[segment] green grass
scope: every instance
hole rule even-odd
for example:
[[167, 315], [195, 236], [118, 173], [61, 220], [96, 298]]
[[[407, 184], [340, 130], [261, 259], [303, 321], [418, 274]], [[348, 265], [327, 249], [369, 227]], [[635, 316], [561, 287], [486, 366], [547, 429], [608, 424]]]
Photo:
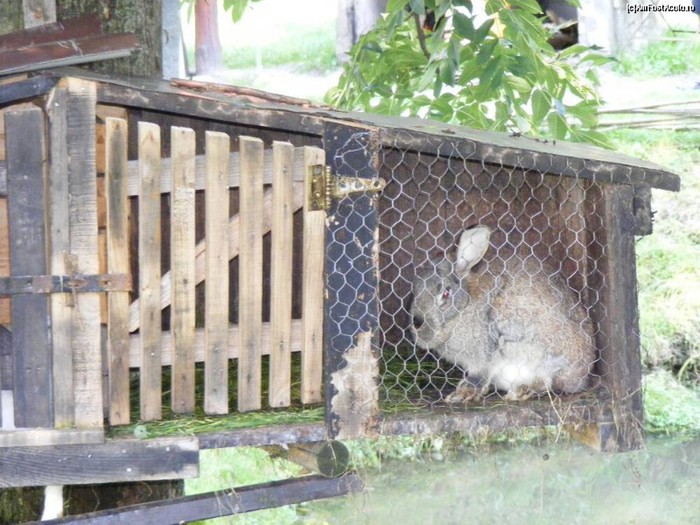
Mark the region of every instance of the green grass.
[[679, 382], [672, 374], [665, 370], [658, 370], [645, 376], [644, 380], [645, 396], [645, 424], [647, 431], [656, 433], [675, 434], [689, 434], [696, 435], [700, 434], [700, 394], [697, 390], [688, 388]]
[[683, 39], [678, 41], [655, 41], [648, 44], [639, 52], [631, 54], [624, 54], [619, 57], [615, 67], [615, 71], [624, 75], [647, 78], [652, 77], [663, 77], [669, 75], [696, 74], [700, 69], [700, 37], [694, 34], [677, 38], [668, 33], [668, 37]]
[[679, 174], [682, 182], [681, 193], [654, 191], [652, 208], [656, 211], [653, 235], [638, 239], [637, 245], [637, 264], [639, 288], [640, 322], [642, 336], [644, 364], [651, 369], [662, 368], [676, 373], [686, 384], [696, 387], [700, 386], [700, 286], [700, 217], [697, 212], [700, 193], [700, 132], [692, 132], [645, 130], [619, 130], [608, 134], [619, 151], [656, 162]]
[[[242, 70], [255, 68], [259, 65], [264, 68], [286, 66], [299, 73], [325, 73], [338, 67], [335, 51], [335, 27], [316, 28], [312, 30], [291, 26], [287, 28], [287, 36], [283, 39], [262, 47], [247, 45], [224, 50], [224, 64], [227, 69]], [[195, 63], [192, 51], [190, 58], [191, 63]]]

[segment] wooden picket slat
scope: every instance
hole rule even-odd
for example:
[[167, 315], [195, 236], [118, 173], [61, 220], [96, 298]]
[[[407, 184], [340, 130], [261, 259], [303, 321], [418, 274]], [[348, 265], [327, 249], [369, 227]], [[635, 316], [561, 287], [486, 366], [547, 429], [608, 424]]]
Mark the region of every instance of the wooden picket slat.
[[[50, 272], [54, 275], [68, 275], [66, 264], [70, 249], [69, 204], [70, 200], [69, 189], [67, 127], [67, 87], [60, 83], [51, 93], [51, 101], [47, 105], [49, 117], [49, 136], [51, 157], [49, 183], [49, 222]], [[50, 298], [53, 359], [54, 424], [58, 428], [73, 426], [75, 422], [73, 358], [72, 335], [73, 297], [63, 294], [52, 294]]]
[[171, 140], [173, 188], [171, 200], [171, 267], [172, 293], [171, 322], [173, 355], [171, 392], [172, 408], [175, 413], [193, 413], [195, 406], [195, 267], [195, 195], [194, 184], [195, 132], [189, 128], [171, 127]]
[[205, 139], [206, 159], [205, 204], [205, 235], [208, 242], [206, 253], [205, 328], [206, 352], [205, 371], [205, 390], [204, 409], [207, 414], [225, 414], [229, 412], [228, 397], [228, 321], [229, 299], [228, 250], [227, 226], [229, 218], [228, 167], [230, 144], [229, 136], [224, 133], [207, 131]]
[[271, 299], [270, 320], [272, 336], [272, 344], [270, 350], [269, 394], [269, 403], [271, 407], [287, 407], [291, 401], [291, 345], [293, 246], [293, 179], [294, 147], [291, 143], [273, 142], [273, 174], [271, 270]]
[[[306, 205], [304, 208], [302, 310], [303, 333], [301, 395], [302, 403], [317, 403], [322, 401], [323, 356], [324, 260], [325, 211], [310, 211]], [[310, 176], [308, 167], [317, 164], [325, 165], [325, 152], [321, 149], [313, 147], [304, 147], [306, 177]], [[306, 183], [305, 203], [309, 201], [310, 184]]]
[[139, 237], [138, 241], [139, 275], [140, 320], [142, 364], [140, 380], [140, 395], [141, 419], [145, 421], [160, 419], [162, 412], [161, 392], [162, 388], [161, 349], [161, 315], [160, 300], [161, 274], [161, 233], [160, 174], [161, 139], [159, 126], [145, 122], [138, 122], [138, 149], [140, 184], [139, 201]]
[[241, 172], [239, 196], [240, 200], [239, 214], [240, 218], [239, 291], [239, 313], [240, 355], [238, 365], [238, 410], [244, 412], [261, 408], [261, 353], [262, 307], [262, 247], [263, 157], [263, 141], [258, 138], [239, 136]]
[[[7, 149], [10, 256], [11, 275], [39, 275], [46, 273], [45, 234], [45, 154], [44, 117], [41, 108], [7, 110], [5, 118]], [[48, 302], [44, 295], [16, 295], [12, 301], [12, 317], [15, 321], [12, 332], [12, 348], [14, 363], [14, 413], [15, 425], [19, 428], [53, 426], [51, 379], [52, 369], [50, 352]]]
[[[70, 252], [68, 273], [98, 274], [98, 241], [95, 140], [95, 116], [96, 88], [93, 82], [71, 77], [67, 82], [67, 152], [70, 200], [69, 205]], [[74, 393], [75, 424], [80, 428], [103, 427], [102, 362], [100, 339], [99, 294], [93, 293], [76, 294], [72, 311], [73, 382]]]
[[[126, 187], [127, 180], [126, 171], [128, 140], [127, 120], [116, 118], [107, 118], [105, 124], [105, 167], [107, 258], [108, 272], [129, 274], [128, 202]], [[109, 418], [112, 425], [128, 424], [130, 420], [129, 391], [129, 361], [128, 357], [129, 345], [128, 319], [129, 313], [129, 292], [109, 292], [108, 297], [108, 348]]]

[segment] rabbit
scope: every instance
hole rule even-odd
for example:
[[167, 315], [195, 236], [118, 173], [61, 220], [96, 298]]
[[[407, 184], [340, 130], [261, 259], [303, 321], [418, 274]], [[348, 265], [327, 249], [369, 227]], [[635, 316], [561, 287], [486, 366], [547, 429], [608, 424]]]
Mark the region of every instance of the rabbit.
[[504, 272], [490, 272], [487, 263], [477, 266], [489, 247], [492, 231], [488, 226], [480, 225], [463, 231], [454, 253], [417, 271], [413, 286], [414, 299], [410, 308], [412, 319], [411, 332], [417, 345], [459, 366], [467, 375], [454, 393], [444, 399], [448, 402], [465, 402], [486, 396], [492, 386], [504, 393], [507, 400], [523, 400], [549, 392], [568, 394], [577, 393], [587, 388], [596, 354], [593, 336], [593, 325], [585, 309], [561, 278], [552, 272], [546, 275], [540, 264], [514, 256], [504, 263]]

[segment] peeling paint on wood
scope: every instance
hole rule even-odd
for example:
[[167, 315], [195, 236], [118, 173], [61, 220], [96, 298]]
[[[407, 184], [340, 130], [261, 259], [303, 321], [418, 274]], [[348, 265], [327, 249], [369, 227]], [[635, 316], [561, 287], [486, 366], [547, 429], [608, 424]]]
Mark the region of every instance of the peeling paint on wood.
[[337, 417], [336, 426], [336, 434], [338, 439], [349, 439], [373, 434], [372, 428], [375, 424], [379, 414], [378, 395], [378, 383], [379, 371], [378, 358], [372, 350], [372, 334], [367, 332], [358, 334], [356, 346], [347, 350], [344, 354], [346, 366], [331, 375], [331, 381], [337, 392], [331, 401], [332, 411]]

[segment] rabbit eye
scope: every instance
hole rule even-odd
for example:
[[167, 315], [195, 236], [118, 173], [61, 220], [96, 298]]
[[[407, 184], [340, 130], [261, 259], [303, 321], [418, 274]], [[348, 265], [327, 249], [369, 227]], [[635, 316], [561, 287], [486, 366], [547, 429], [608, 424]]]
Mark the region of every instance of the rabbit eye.
[[450, 297], [451, 293], [451, 288], [447, 287], [442, 293], [442, 296], [441, 296], [443, 300], [447, 300]]

